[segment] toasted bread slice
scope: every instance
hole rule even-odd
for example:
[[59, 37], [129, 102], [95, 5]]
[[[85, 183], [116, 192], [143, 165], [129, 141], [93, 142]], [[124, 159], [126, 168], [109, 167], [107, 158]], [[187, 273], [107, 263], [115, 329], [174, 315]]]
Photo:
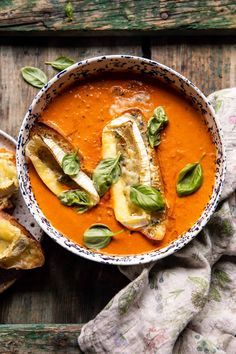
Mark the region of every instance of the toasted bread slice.
[[[30, 138], [34, 137], [35, 136], [46, 137], [50, 137], [52, 140], [57, 142], [60, 147], [68, 153], [73, 153], [75, 150], [74, 146], [66, 139], [56, 131], [52, 128], [42, 123], [38, 123], [34, 125], [34, 126], [31, 130], [30, 134]], [[80, 160], [82, 159], [82, 156], [78, 153]]]
[[[58, 196], [66, 188], [60, 182], [60, 176], [63, 172], [61, 167], [64, 156], [70, 153], [75, 153], [75, 149], [68, 140], [67, 140], [51, 128], [43, 124], [37, 123], [31, 131], [30, 139], [26, 147], [26, 153], [32, 162], [39, 176], [42, 180], [53, 193]], [[88, 193], [92, 201], [91, 206], [96, 205], [100, 199], [91, 179], [87, 174], [80, 169], [77, 174], [69, 177], [76, 185], [78, 189], [79, 186]], [[81, 163], [83, 159], [81, 155], [77, 153]]]
[[15, 194], [18, 189], [18, 184], [16, 168], [15, 163], [15, 155], [13, 152], [9, 151], [4, 148], [1, 148], [0, 151], [0, 210], [12, 208], [12, 204], [11, 197]]
[[17, 269], [30, 269], [42, 266], [44, 263], [44, 256], [41, 247], [39, 243], [22, 225], [17, 222], [15, 218], [4, 212], [0, 210], [0, 267], [6, 269], [14, 268]]
[[102, 135], [102, 152], [103, 158], [115, 158], [119, 152], [123, 156], [122, 167], [122, 174], [118, 181], [111, 188], [111, 193], [114, 211], [116, 219], [128, 229], [139, 231], [149, 238], [155, 241], [159, 241], [165, 237], [167, 220], [167, 208], [159, 212], [154, 212], [150, 213], [134, 205], [130, 200], [130, 189], [131, 185], [139, 184], [154, 187], [160, 191], [164, 199], [164, 189], [159, 166], [153, 163], [154, 158], [153, 151], [147, 143], [145, 125], [142, 115], [139, 111], [136, 112], [129, 111], [111, 121], [104, 127]]

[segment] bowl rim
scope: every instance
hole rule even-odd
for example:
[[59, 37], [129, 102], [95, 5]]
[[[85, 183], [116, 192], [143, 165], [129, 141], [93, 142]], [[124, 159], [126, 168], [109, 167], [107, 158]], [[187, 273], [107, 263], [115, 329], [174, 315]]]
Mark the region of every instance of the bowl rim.
[[[101, 263], [116, 265], [134, 265], [152, 262], [168, 256], [178, 251], [194, 239], [207, 223], [214, 212], [218, 203], [223, 187], [226, 170], [226, 154], [222, 129], [218, 118], [216, 115], [211, 103], [196, 85], [184, 76], [173, 69], [157, 61], [137, 56], [122, 54], [106, 55], [93, 57], [79, 61], [57, 74], [44, 85], [38, 92], [33, 99], [31, 104], [27, 112], [24, 117], [18, 136], [16, 154], [17, 167], [20, 189], [26, 204], [30, 212], [40, 226], [50, 237], [64, 248], [75, 254], [87, 259]], [[30, 113], [37, 104], [38, 99], [60, 78], [73, 71], [78, 67], [82, 67], [100, 60], [105, 60], [109, 59], [123, 59], [139, 61], [156, 66], [162, 69], [166, 70], [192, 87], [194, 90], [207, 105], [214, 120], [221, 145], [221, 173], [217, 180], [216, 177], [212, 193], [209, 202], [214, 197], [211, 206], [205, 216], [207, 204], [203, 211], [191, 228], [182, 234], [176, 239], [169, 244], [162, 248], [138, 254], [122, 255], [114, 255], [96, 252], [88, 250], [84, 247], [77, 244], [68, 238], [56, 229], [44, 215], [34, 196], [34, 199], [37, 204], [39, 209], [43, 216], [49, 223], [50, 230], [49, 231], [38, 212], [34, 210], [35, 207], [29, 206], [29, 195], [25, 193], [23, 175], [21, 169], [20, 163], [22, 156], [21, 142]], [[220, 178], [218, 194], [214, 196], [214, 188], [219, 178]], [[191, 230], [202, 217], [202, 221], [198, 230]], [[185, 241], [184, 236], [186, 236], [191, 233]], [[71, 245], [76, 246], [71, 248]]]

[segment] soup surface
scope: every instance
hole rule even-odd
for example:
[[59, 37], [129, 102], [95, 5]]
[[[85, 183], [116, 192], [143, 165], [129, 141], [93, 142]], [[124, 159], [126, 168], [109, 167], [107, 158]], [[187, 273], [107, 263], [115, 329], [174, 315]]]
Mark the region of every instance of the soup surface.
[[[132, 108], [138, 108], [142, 110], [145, 120], [148, 121], [157, 106], [163, 106], [169, 118], [169, 123], [161, 135], [161, 143], [156, 150], [156, 158], [159, 162], [164, 185], [165, 195], [168, 205], [168, 221], [166, 234], [162, 241], [154, 242], [138, 232], [131, 231], [127, 229], [122, 233], [114, 237], [108, 246], [98, 252], [123, 255], [143, 253], [164, 247], [185, 232], [197, 221], [210, 198], [215, 180], [215, 166], [216, 150], [210, 135], [201, 115], [188, 101], [175, 91], [157, 81], [147, 81], [140, 78], [124, 77], [120, 76], [109, 76], [82, 82], [78, 85], [68, 89], [53, 100], [42, 114], [40, 120], [49, 125], [69, 140], [75, 147], [79, 149], [84, 158], [82, 169], [91, 174], [101, 158], [101, 136], [104, 126], [111, 120], [119, 116], [126, 110]], [[30, 177], [33, 191], [40, 207], [47, 218], [51, 221], [52, 225], [70, 239], [83, 246], [83, 232], [94, 223], [103, 223], [110, 227], [114, 232], [125, 228], [115, 220], [109, 192], [108, 191], [97, 206], [82, 214], [78, 214], [70, 208], [62, 205], [56, 196], [51, 193], [40, 179], [32, 166], [30, 164]], [[176, 182], [179, 171], [188, 163], [198, 161], [204, 153], [206, 154], [202, 162], [204, 180], [200, 189], [192, 195], [180, 198], [176, 192]]]

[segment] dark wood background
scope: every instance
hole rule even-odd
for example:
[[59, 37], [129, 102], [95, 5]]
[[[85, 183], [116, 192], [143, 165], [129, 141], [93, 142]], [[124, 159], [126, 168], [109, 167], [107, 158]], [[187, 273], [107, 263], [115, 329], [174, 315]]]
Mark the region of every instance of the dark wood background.
[[[206, 95], [216, 90], [236, 85], [236, 41], [235, 34], [236, 22], [235, 13], [236, 7], [234, 1], [129, 1], [118, 1], [110, 2], [106, 0], [92, 1], [72, 1], [75, 9], [73, 22], [67, 22], [64, 9], [66, 1], [41, 0], [37, 1], [18, 1], [2, 0], [0, 4], [0, 128], [16, 137], [26, 110], [37, 90], [24, 82], [20, 76], [20, 68], [27, 65], [40, 67], [51, 77], [56, 73], [51, 67], [44, 65], [44, 61], [50, 61], [60, 55], [67, 55], [77, 60], [105, 54], [132, 54], [154, 59], [175, 69], [192, 80]], [[45, 236], [42, 243], [46, 256], [46, 264], [40, 269], [28, 271], [9, 289], [0, 296], [0, 339], [1, 353], [76, 353], [76, 336], [81, 326], [69, 325], [83, 323], [93, 318], [119, 290], [127, 284], [127, 279], [118, 271], [117, 267], [95, 263], [73, 255]], [[51, 323], [56, 324], [64, 323], [63, 326], [46, 325]], [[18, 324], [45, 324], [23, 326]]]

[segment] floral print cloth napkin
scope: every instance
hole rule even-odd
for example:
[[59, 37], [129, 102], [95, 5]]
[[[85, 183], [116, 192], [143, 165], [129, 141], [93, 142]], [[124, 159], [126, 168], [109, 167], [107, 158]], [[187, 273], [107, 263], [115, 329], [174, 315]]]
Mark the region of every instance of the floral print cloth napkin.
[[162, 260], [147, 265], [120, 267], [121, 272], [125, 274], [131, 281], [127, 287], [120, 291], [96, 317], [84, 326], [78, 339], [80, 347], [85, 353], [160, 354], [198, 354], [203, 353], [226, 354], [236, 354], [236, 201], [235, 197], [236, 181], [236, 88], [215, 92], [209, 96], [223, 127], [228, 161], [226, 179], [224, 189], [218, 209], [202, 232], [189, 244], [185, 248], [173, 255]]

